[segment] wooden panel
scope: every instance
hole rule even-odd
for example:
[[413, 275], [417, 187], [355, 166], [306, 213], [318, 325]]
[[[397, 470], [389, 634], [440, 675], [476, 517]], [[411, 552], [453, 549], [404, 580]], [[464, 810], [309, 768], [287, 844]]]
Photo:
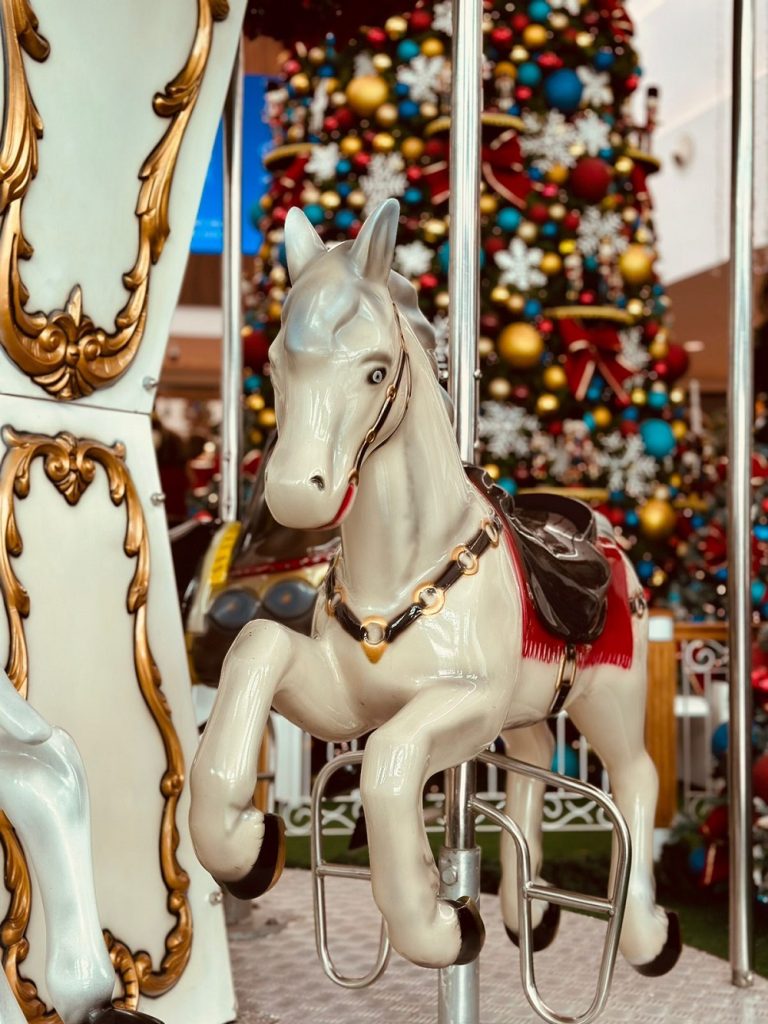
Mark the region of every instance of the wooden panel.
[[162, 369], [158, 394], [169, 397], [187, 397], [197, 399], [215, 399], [220, 397], [221, 349], [221, 340], [214, 338], [193, 338], [173, 337], [169, 343]]
[[[677, 681], [676, 646], [672, 624], [670, 620], [667, 639], [650, 640], [648, 652], [648, 689], [645, 732], [647, 749], [656, 766], [659, 777], [659, 791], [655, 821], [656, 827], [664, 828], [669, 827], [677, 811], [676, 721], [674, 711], [674, 703]], [[671, 619], [667, 613], [660, 613], [659, 617]]]

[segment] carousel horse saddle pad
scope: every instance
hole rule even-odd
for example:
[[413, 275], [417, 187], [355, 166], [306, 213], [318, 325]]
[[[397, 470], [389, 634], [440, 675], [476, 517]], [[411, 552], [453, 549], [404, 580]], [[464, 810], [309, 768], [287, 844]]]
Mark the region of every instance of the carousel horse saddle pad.
[[509, 527], [521, 557], [531, 595], [538, 615], [547, 630], [570, 644], [579, 645], [594, 643], [603, 630], [607, 612], [607, 597], [611, 574], [610, 562], [597, 545], [597, 523], [591, 509], [580, 501], [565, 496], [542, 493], [519, 495], [514, 499], [494, 483], [478, 467], [467, 467], [468, 476], [490, 500]]

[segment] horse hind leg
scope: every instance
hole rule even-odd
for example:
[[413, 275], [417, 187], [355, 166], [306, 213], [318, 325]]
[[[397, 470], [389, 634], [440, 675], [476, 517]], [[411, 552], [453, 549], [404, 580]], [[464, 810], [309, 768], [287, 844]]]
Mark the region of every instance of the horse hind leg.
[[[532, 873], [538, 880], [542, 861], [542, 820], [545, 785], [516, 772], [506, 772], [506, 813], [521, 827], [530, 851]], [[550, 768], [555, 745], [554, 738], [545, 721], [529, 726], [505, 730], [502, 735], [507, 755], [542, 768]], [[502, 869], [500, 891], [502, 914], [508, 936], [517, 946], [519, 933], [518, 906], [519, 883], [515, 843], [504, 830], [501, 835], [501, 863]], [[533, 949], [538, 951], [550, 945], [556, 934], [560, 917], [560, 907], [537, 900], [532, 903]]]
[[641, 973], [650, 976], [660, 976], [672, 969], [682, 951], [678, 917], [656, 905], [653, 866], [653, 833], [658, 784], [656, 769], [645, 748], [644, 735], [646, 679], [645, 657], [636, 657], [634, 663], [627, 671], [606, 666], [594, 669], [594, 676], [584, 695], [572, 703], [568, 709], [571, 718], [603, 761], [610, 779], [613, 796], [628, 825], [632, 843], [632, 858], [626, 909], [619, 949], [627, 961]]

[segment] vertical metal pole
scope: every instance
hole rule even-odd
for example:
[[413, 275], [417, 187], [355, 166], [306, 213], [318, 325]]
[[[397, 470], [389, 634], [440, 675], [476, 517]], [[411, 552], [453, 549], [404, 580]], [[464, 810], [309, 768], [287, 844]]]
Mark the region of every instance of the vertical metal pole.
[[[455, 406], [456, 437], [464, 461], [475, 462], [477, 407], [477, 342], [479, 330], [480, 184], [480, 163], [482, 88], [482, 0], [453, 0], [453, 31], [450, 166], [451, 170], [449, 291], [450, 295], [450, 387]], [[466, 763], [446, 774], [446, 841], [440, 857], [441, 895], [452, 900], [465, 895], [479, 900], [480, 850], [475, 844], [474, 815], [469, 804], [475, 792], [475, 763]], [[438, 992], [438, 1024], [476, 1024], [479, 1020], [479, 962], [440, 970]]]
[[751, 505], [750, 468], [753, 421], [753, 348], [752, 325], [753, 287], [752, 276], [754, 148], [755, 0], [734, 0], [733, 49], [731, 247], [731, 338], [729, 376], [729, 493], [728, 512], [730, 723], [728, 771], [730, 800], [730, 956], [732, 984], [744, 988], [753, 983], [753, 927], [751, 747], [751, 666], [750, 525]]
[[241, 325], [242, 185], [243, 91], [244, 81], [243, 49], [241, 45], [235, 62], [224, 114], [222, 294], [223, 324], [221, 386], [222, 413], [220, 446], [221, 478], [219, 497], [219, 514], [222, 522], [232, 522], [238, 519], [240, 507], [241, 413], [242, 370], [243, 358]]

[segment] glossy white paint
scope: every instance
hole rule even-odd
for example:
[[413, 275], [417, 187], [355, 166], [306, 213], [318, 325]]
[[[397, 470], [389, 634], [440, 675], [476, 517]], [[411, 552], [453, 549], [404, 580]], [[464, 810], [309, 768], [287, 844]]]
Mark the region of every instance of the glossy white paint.
[[[65, 1024], [82, 1024], [91, 1009], [99, 1008], [111, 999], [116, 977], [102, 936], [94, 891], [88, 794], [84, 766], [72, 738], [60, 728], [53, 728], [18, 694], [5, 673], [0, 670], [0, 806], [13, 823], [34, 871], [46, 921], [46, 981], [52, 1001]], [[21, 1024], [23, 1017], [0, 970], [0, 1014], [4, 1024]]]
[[[240, 880], [257, 860], [263, 837], [263, 815], [252, 806], [259, 747], [271, 706], [309, 732], [324, 739], [345, 740], [375, 729], [366, 746], [361, 785], [369, 838], [373, 892], [396, 950], [415, 962], [438, 968], [455, 962], [461, 944], [456, 912], [438, 899], [438, 874], [424, 832], [421, 798], [425, 778], [474, 756], [503, 730], [510, 753], [543, 764], [552, 756], [540, 726], [509, 730], [544, 718], [553, 698], [555, 667], [521, 658], [521, 595], [504, 545], [483, 554], [478, 574], [462, 578], [447, 594], [442, 613], [420, 619], [373, 664], [318, 601], [312, 638], [302, 637], [273, 622], [255, 621], [244, 628], [227, 656], [214, 710], [192, 770], [192, 837], [201, 860], [220, 880]], [[336, 573], [358, 618], [376, 614], [388, 620], [410, 604], [415, 586], [437, 577], [455, 546], [472, 538], [490, 508], [465, 477], [443, 394], [424, 346], [430, 332], [403, 280], [390, 273], [398, 216], [398, 204], [390, 199], [370, 217], [356, 240], [327, 251], [301, 211], [291, 211], [285, 231], [293, 288], [284, 310], [282, 328], [270, 352], [276, 387], [279, 439], [267, 473], [266, 498], [277, 520], [306, 529], [341, 519], [342, 555]], [[633, 619], [636, 658], [630, 669], [590, 668], [580, 673], [568, 709], [607, 765], [619, 804], [632, 829], [634, 860], [621, 949], [634, 965], [652, 961], [664, 946], [668, 921], [654, 902], [651, 853], [656, 776], [643, 744], [647, 619]], [[400, 357], [402, 325], [412, 396], [402, 385], [378, 439], [390, 441], [368, 454], [351, 504], [347, 484], [359, 445], [376, 418]], [[510, 790], [510, 802], [537, 852], [542, 794], [521, 777]], [[516, 929], [515, 874], [505, 847], [504, 917], [508, 926]], [[631, 593], [639, 587], [632, 568], [625, 563]]]

